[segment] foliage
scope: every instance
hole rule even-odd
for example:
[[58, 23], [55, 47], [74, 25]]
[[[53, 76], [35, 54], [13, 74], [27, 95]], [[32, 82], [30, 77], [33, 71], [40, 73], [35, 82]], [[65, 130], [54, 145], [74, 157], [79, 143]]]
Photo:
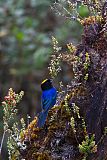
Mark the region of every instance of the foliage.
[[81, 145], [79, 143], [79, 148], [80, 152], [84, 154], [84, 156], [83, 160], [85, 160], [88, 156], [90, 153], [94, 153], [97, 152], [97, 145], [95, 145], [95, 139], [94, 141], [95, 137], [93, 134], [90, 138], [87, 134], [87, 136], [85, 136], [85, 140], [83, 141]]
[[31, 141], [32, 139], [37, 138], [37, 133], [39, 132], [39, 128], [36, 127], [37, 123], [37, 119], [38, 120], [36, 116], [33, 121], [28, 125], [26, 131], [24, 128], [24, 131], [21, 135], [21, 140], [24, 141]]
[[[95, 49], [96, 51], [97, 43], [101, 43], [102, 43], [104, 36], [105, 38], [105, 32], [104, 34], [106, 19], [106, 15], [104, 7], [106, 6], [106, 1], [104, 4], [104, 1], [86, 1], [70, 2], [69, 0], [67, 1], [59, 1], [54, 3], [53, 8], [57, 11], [55, 12], [65, 17], [66, 18], [73, 19], [79, 22], [83, 25], [84, 29], [84, 32], [81, 43], [76, 48], [72, 43], [67, 45], [69, 51], [64, 52], [62, 51], [60, 58], [62, 58], [63, 61], [67, 62], [73, 66], [73, 69], [74, 77], [76, 81], [76, 83], [87, 83], [85, 82], [89, 79], [90, 71], [92, 72], [93, 68], [96, 68], [95, 74], [98, 74], [98, 72], [100, 73], [101, 66], [98, 63], [98, 59], [100, 59], [101, 55], [98, 54], [97, 55]], [[81, 5], [83, 8], [83, 6], [87, 8], [89, 11], [89, 16], [86, 18], [84, 18], [80, 16], [78, 10], [78, 6], [80, 9]], [[96, 40], [98, 40], [97, 37], [100, 35], [102, 39], [101, 42]], [[93, 49], [91, 50], [90, 51], [90, 46]], [[97, 64], [96, 61], [94, 64], [95, 59], [97, 60]], [[100, 51], [100, 45], [99, 47], [99, 53]], [[106, 41], [105, 44], [106, 46]], [[70, 10], [71, 8], [71, 12]]]
[[[11, 75], [24, 75], [35, 69], [41, 69], [48, 60], [52, 50], [51, 45], [51, 40], [50, 33], [52, 36], [52, 31], [54, 31], [56, 35], [60, 35], [56, 37], [62, 40], [62, 35], [64, 40], [67, 36], [68, 37], [66, 29], [66, 24], [63, 25], [65, 25], [62, 29], [62, 31], [57, 29], [59, 28], [57, 26], [56, 28], [57, 22], [55, 18], [54, 13], [50, 12], [50, 8], [49, 8], [52, 3], [50, 0], [46, 0], [42, 3], [38, 1], [35, 0], [27, 2], [23, 0], [24, 1], [20, 1], [16, 2], [13, 0], [11, 0], [4, 3], [4, 1], [0, 1], [1, 7], [0, 6], [1, 18], [1, 30], [0, 35], [2, 42], [2, 52], [6, 54], [3, 57], [7, 64], [9, 64], [10, 69], [9, 71]], [[69, 27], [69, 30], [71, 30], [71, 27]], [[66, 32], [64, 37], [64, 35], [63, 30], [65, 33]], [[47, 16], [50, 14], [50, 17]], [[40, 60], [40, 63], [37, 62]], [[51, 19], [52, 17], [53, 21]], [[43, 25], [41, 24], [44, 23]], [[69, 25], [71, 24], [70, 22]]]
[[6, 100], [2, 102], [4, 114], [3, 118], [4, 122], [4, 131], [7, 131], [8, 129], [9, 124], [10, 120], [14, 118], [17, 113], [16, 105], [19, 103], [22, 98], [22, 97], [24, 94], [24, 93], [22, 90], [19, 94], [15, 94], [15, 92], [13, 92], [12, 88], [10, 88], [7, 96], [4, 97], [4, 100]]
[[7, 144], [9, 156], [9, 160], [13, 160], [18, 158], [20, 154], [19, 152], [19, 148], [23, 149], [27, 148], [26, 147], [24, 143], [21, 143], [20, 134], [21, 132], [21, 135], [24, 129], [25, 131], [25, 123], [23, 119], [21, 119], [21, 121], [22, 127], [20, 131], [19, 128], [19, 123], [17, 122], [12, 122], [12, 121], [15, 117], [18, 111], [16, 108], [16, 106], [21, 100], [24, 94], [24, 92], [22, 91], [18, 94], [15, 93], [12, 89], [11, 87], [8, 92], [8, 95], [4, 97], [4, 101], [2, 103], [4, 114], [3, 118], [4, 124], [4, 131], [1, 143], [0, 150], [0, 155], [1, 153], [1, 152], [5, 136], [6, 133], [10, 134], [9, 135]]
[[[49, 46], [51, 41], [48, 34], [44, 31], [45, 27], [41, 28], [42, 31], [39, 30], [39, 26], [40, 26], [42, 21], [47, 15], [47, 13], [43, 14], [44, 12], [48, 7], [51, 3], [51, 2], [46, 0], [42, 3], [37, 2], [35, 1], [31, 1], [27, 2], [23, 0], [24, 1], [20, 1], [16, 2], [14, 0], [10, 0], [5, 3], [1, 0], [1, 8], [2, 6], [1, 13], [5, 16], [1, 17], [1, 24], [2, 22], [1, 31], [1, 38], [3, 39], [3, 51], [6, 55], [5, 59], [6, 57], [9, 64], [11, 59], [11, 68], [10, 73], [13, 75], [17, 75], [24, 74], [36, 68], [41, 68], [48, 58], [48, 56], [46, 60], [43, 60], [43, 56], [41, 61], [38, 65], [38, 58], [41, 58], [41, 54], [40, 51], [44, 51], [46, 55], [50, 54], [50, 48]], [[43, 7], [42, 8], [41, 12], [39, 11], [39, 7]], [[12, 68], [14, 68], [14, 73], [12, 69]], [[33, 65], [30, 67], [31, 63]], [[7, 46], [7, 47], [5, 45], [6, 42]], [[41, 50], [39, 50], [40, 48], [41, 46]], [[36, 56], [38, 56], [37, 60]], [[6, 48], [5, 50], [4, 47], [6, 47]], [[17, 67], [21, 66], [20, 67], [20, 68]]]
[[61, 49], [62, 48], [58, 46], [58, 44], [57, 40], [53, 37], [52, 38], [54, 53], [53, 55], [52, 55], [50, 67], [48, 67], [50, 72], [49, 72], [52, 78], [55, 78], [57, 75], [61, 70], [60, 64], [61, 62], [61, 54], [58, 54]]
[[24, 128], [23, 127], [20, 131], [19, 129], [19, 125], [16, 121], [13, 125], [12, 129], [10, 130], [10, 134], [8, 138], [7, 144], [9, 157], [9, 160], [14, 160], [19, 158], [20, 156], [20, 150], [25, 150], [26, 149], [26, 145], [25, 144], [21, 142], [21, 136], [22, 132], [26, 129]]

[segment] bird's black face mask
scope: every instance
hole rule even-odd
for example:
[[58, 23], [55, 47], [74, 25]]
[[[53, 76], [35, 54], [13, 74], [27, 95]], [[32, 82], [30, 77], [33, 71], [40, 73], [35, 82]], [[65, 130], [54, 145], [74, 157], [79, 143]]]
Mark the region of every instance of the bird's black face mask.
[[52, 88], [53, 87], [52, 83], [50, 79], [48, 79], [44, 80], [41, 84], [41, 88], [44, 92], [44, 90], [48, 90]]

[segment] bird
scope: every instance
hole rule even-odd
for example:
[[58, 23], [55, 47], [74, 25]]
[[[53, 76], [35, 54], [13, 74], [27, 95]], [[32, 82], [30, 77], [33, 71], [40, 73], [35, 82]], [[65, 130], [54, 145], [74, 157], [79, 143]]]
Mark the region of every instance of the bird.
[[39, 113], [38, 118], [37, 126], [40, 128], [44, 126], [45, 124], [46, 119], [48, 114], [48, 111], [55, 105], [57, 97], [57, 91], [55, 87], [53, 87], [52, 81], [49, 79], [45, 79], [41, 84], [42, 93], [41, 97], [41, 101], [42, 111]]

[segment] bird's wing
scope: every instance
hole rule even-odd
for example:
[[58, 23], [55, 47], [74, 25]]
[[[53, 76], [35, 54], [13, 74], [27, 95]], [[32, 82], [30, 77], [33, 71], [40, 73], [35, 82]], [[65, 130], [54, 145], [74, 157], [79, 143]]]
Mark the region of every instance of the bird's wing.
[[42, 101], [42, 107], [44, 111], [45, 109], [45, 111], [50, 107], [52, 99], [51, 100], [50, 96], [43, 96]]
[[49, 108], [51, 103], [51, 99], [48, 97], [49, 98], [43, 99], [42, 104], [43, 109], [46, 110]]
[[53, 87], [53, 90], [51, 90], [47, 92], [43, 92], [42, 95], [42, 99], [41, 97], [42, 101], [42, 109], [46, 111], [50, 108], [53, 107], [56, 102], [56, 99], [57, 93]]

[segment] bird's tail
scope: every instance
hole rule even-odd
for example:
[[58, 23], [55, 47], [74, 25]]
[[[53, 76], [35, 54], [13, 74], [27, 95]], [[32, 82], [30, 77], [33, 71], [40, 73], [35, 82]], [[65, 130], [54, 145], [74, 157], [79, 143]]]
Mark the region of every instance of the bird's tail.
[[40, 128], [44, 126], [48, 113], [48, 111], [42, 111], [41, 113], [40, 111], [38, 118], [38, 122], [37, 126]]

